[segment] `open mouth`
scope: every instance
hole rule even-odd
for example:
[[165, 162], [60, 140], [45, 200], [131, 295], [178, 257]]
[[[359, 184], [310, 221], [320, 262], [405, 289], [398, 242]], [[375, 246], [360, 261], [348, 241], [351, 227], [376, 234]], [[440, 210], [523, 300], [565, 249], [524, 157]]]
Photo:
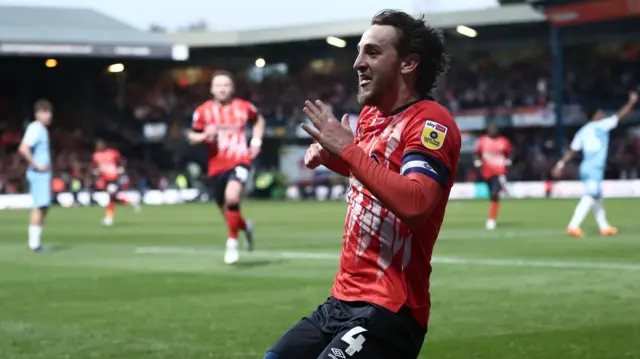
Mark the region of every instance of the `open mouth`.
[[361, 75], [360, 78], [359, 86], [362, 87], [364, 87], [371, 83], [371, 78], [367, 76]]

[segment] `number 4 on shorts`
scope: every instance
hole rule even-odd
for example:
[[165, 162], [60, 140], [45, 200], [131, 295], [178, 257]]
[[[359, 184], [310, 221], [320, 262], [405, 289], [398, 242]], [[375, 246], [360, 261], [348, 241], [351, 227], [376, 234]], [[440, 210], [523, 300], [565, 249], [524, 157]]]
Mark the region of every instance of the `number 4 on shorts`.
[[343, 341], [350, 346], [344, 351], [350, 356], [352, 356], [356, 353], [362, 350], [363, 345], [366, 340], [363, 335], [358, 334], [368, 331], [360, 326], [356, 326], [347, 332], [341, 339]]

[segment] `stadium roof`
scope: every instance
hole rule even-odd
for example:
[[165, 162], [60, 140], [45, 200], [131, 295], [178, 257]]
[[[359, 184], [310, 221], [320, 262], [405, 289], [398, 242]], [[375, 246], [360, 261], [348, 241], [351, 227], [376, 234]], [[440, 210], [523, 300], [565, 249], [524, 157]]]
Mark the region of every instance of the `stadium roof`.
[[58, 55], [163, 58], [181, 59], [186, 49], [182, 46], [175, 48], [171, 41], [160, 35], [142, 31], [93, 10], [80, 8], [27, 7], [17, 6], [0, 6], [0, 54], [39, 55]]
[[[239, 31], [214, 32], [206, 31], [176, 32], [166, 34], [167, 38], [173, 42], [185, 44], [191, 47], [204, 47], [237, 46], [281, 42], [298, 41], [324, 38], [328, 36], [359, 36], [369, 25], [370, 19], [342, 22], [337, 22], [296, 26], [280, 28]], [[459, 25], [474, 26], [495, 25], [511, 23], [542, 22], [546, 21], [545, 15], [537, 12], [530, 5], [519, 4], [481, 10], [446, 13], [424, 14], [432, 26], [445, 29], [455, 27]]]

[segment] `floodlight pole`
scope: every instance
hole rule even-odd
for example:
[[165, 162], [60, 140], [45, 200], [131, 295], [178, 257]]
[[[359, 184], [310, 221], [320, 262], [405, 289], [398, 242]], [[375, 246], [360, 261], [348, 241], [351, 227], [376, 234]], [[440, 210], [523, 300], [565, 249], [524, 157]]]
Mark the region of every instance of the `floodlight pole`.
[[564, 86], [564, 52], [562, 34], [562, 28], [551, 24], [551, 35], [550, 39], [551, 45], [551, 52], [553, 59], [553, 76], [554, 100], [553, 98], [556, 123], [556, 139], [557, 149], [561, 157], [564, 151], [564, 137], [563, 114], [564, 100], [563, 96]]

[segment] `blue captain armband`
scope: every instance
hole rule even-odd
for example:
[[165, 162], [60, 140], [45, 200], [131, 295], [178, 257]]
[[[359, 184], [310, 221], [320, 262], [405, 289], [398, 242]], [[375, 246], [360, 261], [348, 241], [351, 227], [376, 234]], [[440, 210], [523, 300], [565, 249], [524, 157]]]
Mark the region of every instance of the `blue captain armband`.
[[422, 152], [416, 151], [404, 153], [400, 174], [405, 176], [411, 173], [420, 173], [438, 182], [443, 189], [448, 185], [450, 175], [450, 171], [441, 161], [430, 156]]

